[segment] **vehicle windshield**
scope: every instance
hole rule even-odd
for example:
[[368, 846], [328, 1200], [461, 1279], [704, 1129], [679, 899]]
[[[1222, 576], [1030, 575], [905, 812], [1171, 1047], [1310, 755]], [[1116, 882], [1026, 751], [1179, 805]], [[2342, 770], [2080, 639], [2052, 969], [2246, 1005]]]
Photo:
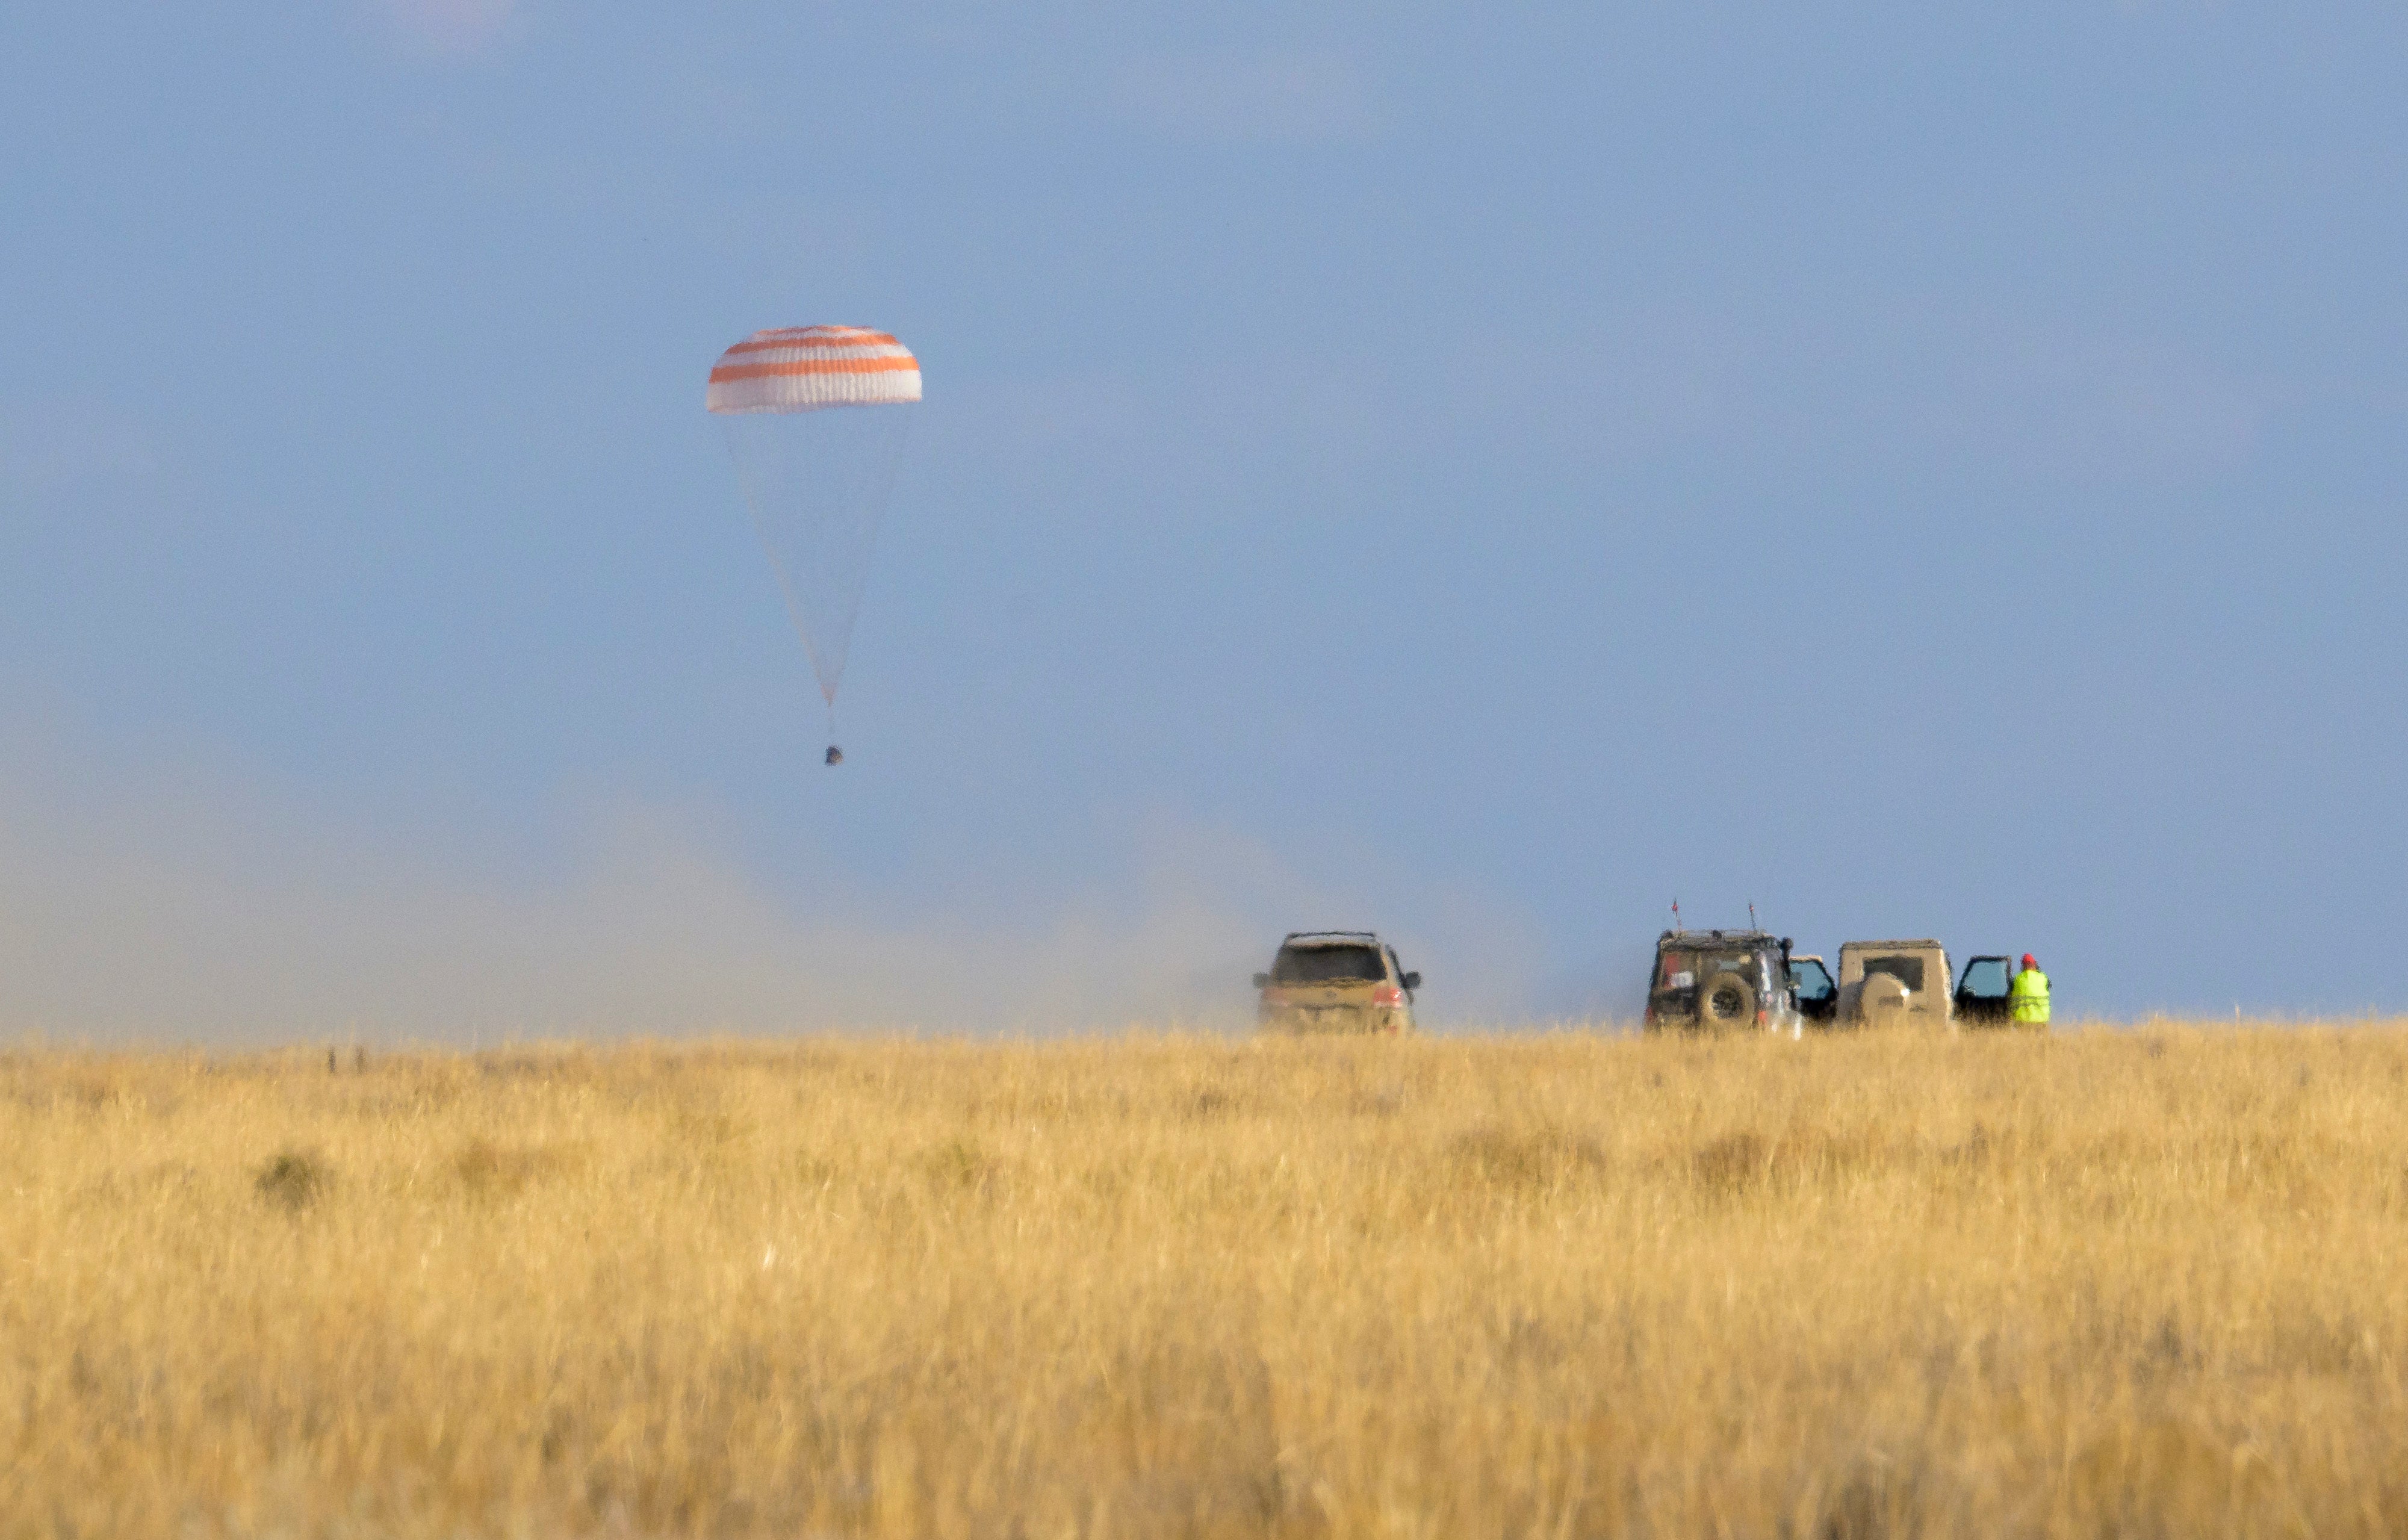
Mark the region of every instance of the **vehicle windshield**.
[[1968, 964], [1959, 988], [1962, 993], [1976, 999], [2006, 999], [2011, 992], [2007, 960], [2002, 957], [1977, 958]]
[[1273, 983], [1283, 985], [1380, 982], [1386, 976], [1382, 952], [1369, 943], [1283, 947], [1277, 956], [1272, 971]]
[[1925, 958], [1914, 955], [1890, 955], [1866, 957], [1863, 965], [1866, 975], [1884, 974], [1897, 979], [1911, 991], [1921, 991], [1925, 986]]
[[1818, 1001], [1830, 998], [1836, 990], [1830, 976], [1821, 961], [1812, 959], [1793, 960], [1791, 967], [1791, 979], [1801, 1001]]

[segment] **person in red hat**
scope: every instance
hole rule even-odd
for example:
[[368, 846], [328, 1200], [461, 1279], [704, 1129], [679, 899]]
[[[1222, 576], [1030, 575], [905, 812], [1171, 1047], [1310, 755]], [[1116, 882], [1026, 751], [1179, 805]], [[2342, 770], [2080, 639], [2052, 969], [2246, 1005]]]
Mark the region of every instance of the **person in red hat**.
[[2021, 971], [2012, 980], [2010, 993], [2013, 1019], [2017, 1026], [2046, 1029], [2050, 1021], [2050, 982], [2047, 975], [2040, 970], [2033, 954], [2023, 955]]

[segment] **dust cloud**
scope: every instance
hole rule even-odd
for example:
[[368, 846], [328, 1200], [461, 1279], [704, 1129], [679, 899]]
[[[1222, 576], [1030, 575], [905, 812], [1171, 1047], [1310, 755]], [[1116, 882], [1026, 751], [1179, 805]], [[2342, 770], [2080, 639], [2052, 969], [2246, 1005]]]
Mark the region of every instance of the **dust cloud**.
[[[818, 906], [766, 882], [706, 820], [651, 806], [596, 806], [571, 819], [537, 857], [494, 854], [454, 828], [364, 826], [247, 776], [157, 763], [132, 769], [45, 746], [0, 743], [0, 1037], [108, 1045], [179, 1042], [236, 1046], [292, 1042], [470, 1044], [525, 1040], [857, 1030], [1042, 1034], [1140, 1027], [1239, 1030], [1252, 1019], [1248, 981], [1286, 928], [1378, 923], [1436, 984], [1434, 1018], [1496, 1019], [1517, 1009], [1512, 984], [1533, 961], [1526, 928], [1450, 892], [1399, 895], [1373, 882], [1308, 882], [1255, 842], [1160, 819], [1137, 833], [1125, 871], [1053, 890], [1000, 916], [904, 897], [873, 907], [831, 870]], [[1010, 891], [1012, 874], [982, 871], [964, 891]], [[1449, 955], [1417, 952], [1422, 933], [1448, 935]]]

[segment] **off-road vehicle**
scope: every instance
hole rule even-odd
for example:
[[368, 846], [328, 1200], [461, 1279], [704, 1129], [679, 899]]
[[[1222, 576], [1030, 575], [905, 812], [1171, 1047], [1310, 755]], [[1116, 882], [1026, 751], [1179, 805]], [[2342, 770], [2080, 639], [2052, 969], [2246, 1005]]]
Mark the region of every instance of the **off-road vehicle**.
[[1841, 946], [1837, 1017], [1842, 1026], [1917, 1025], [1946, 1027], [1954, 1019], [1950, 964], [1944, 947], [1933, 939], [1847, 943]]
[[1412, 1030], [1412, 997], [1421, 985], [1421, 974], [1404, 970], [1394, 948], [1370, 932], [1302, 932], [1286, 935], [1268, 971], [1253, 976], [1259, 994], [1258, 1023], [1264, 1030], [1297, 1033], [1317, 1031], [1397, 1034]]
[[1796, 1035], [1802, 1026], [1791, 981], [1790, 941], [1760, 930], [1665, 930], [1659, 935], [1643, 1022], [1647, 1030], [1719, 1029], [1761, 1029]]

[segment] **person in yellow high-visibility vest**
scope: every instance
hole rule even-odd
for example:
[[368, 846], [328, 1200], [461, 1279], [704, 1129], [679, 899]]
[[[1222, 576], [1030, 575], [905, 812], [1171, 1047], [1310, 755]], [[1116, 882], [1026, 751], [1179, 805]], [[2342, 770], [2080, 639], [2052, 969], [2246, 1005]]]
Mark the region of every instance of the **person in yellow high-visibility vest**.
[[2046, 974], [2040, 970], [2033, 955], [2026, 953], [2021, 959], [2022, 967], [2011, 982], [2010, 996], [2013, 1019], [2016, 1026], [2046, 1028], [2050, 1021], [2050, 982]]

